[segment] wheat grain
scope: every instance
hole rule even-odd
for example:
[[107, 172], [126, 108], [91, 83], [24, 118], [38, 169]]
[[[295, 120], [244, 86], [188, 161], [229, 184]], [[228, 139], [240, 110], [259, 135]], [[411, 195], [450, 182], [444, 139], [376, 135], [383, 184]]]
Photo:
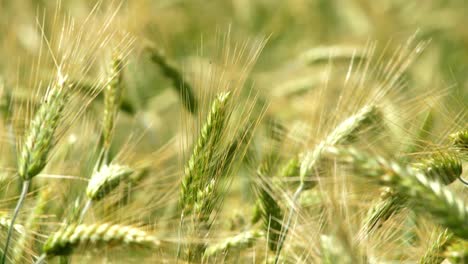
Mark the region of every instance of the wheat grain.
[[467, 129], [457, 132], [450, 135], [450, 139], [452, 140], [452, 144], [454, 148], [463, 153], [468, 153], [468, 129]]
[[155, 237], [139, 229], [130, 226], [116, 225], [105, 223], [104, 224], [78, 225], [70, 225], [50, 235], [43, 248], [44, 253], [48, 256], [70, 255], [74, 249], [79, 246], [94, 245], [92, 246], [119, 244], [126, 245], [133, 245], [153, 248], [160, 245], [160, 241]]
[[119, 185], [121, 181], [126, 180], [134, 171], [129, 167], [116, 164], [111, 164], [109, 165], [104, 165], [97, 171], [93, 174], [88, 184], [86, 191], [87, 197], [92, 200], [96, 201], [100, 200], [106, 196], [110, 192], [115, 189]]
[[311, 151], [307, 151], [303, 156], [300, 167], [300, 175], [301, 183], [304, 184], [306, 176], [309, 176], [313, 169], [316, 169], [317, 164], [322, 160], [322, 153], [327, 146], [334, 146], [347, 143], [353, 140], [360, 131], [380, 118], [378, 108], [373, 105], [362, 107], [356, 114], [351, 116], [338, 125], [332, 132]]
[[104, 90], [104, 112], [102, 124], [102, 132], [104, 155], [106, 156], [104, 157], [106, 164], [108, 161], [108, 153], [112, 140], [112, 136], [114, 132], [114, 128], [117, 115], [120, 104], [120, 100], [123, 88], [122, 80], [123, 76], [123, 61], [120, 53], [116, 52], [113, 59], [108, 75], [108, 79], [107, 84]]
[[443, 254], [448, 246], [449, 246], [451, 239], [452, 241], [453, 236], [448, 230], [444, 230], [431, 245], [430, 247], [424, 254], [419, 261], [420, 264], [437, 264], [442, 263], [445, 258]]
[[258, 239], [264, 236], [264, 234], [262, 231], [254, 230], [249, 230], [240, 233], [234, 236], [226, 238], [222, 241], [214, 244], [209, 245], [206, 249], [204, 253], [204, 257], [207, 258], [216, 256], [218, 254], [224, 253], [230, 251], [240, 251], [244, 249], [247, 249], [253, 246]]

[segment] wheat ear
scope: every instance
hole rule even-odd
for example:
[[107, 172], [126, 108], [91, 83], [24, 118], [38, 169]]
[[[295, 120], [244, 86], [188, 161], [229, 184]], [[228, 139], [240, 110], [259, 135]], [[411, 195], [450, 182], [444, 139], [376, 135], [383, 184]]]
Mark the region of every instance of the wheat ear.
[[134, 170], [126, 166], [115, 164], [110, 164], [108, 165], [104, 163], [95, 167], [99, 167], [93, 174], [87, 186], [86, 193], [88, 200], [85, 205], [81, 211], [79, 218], [79, 223], [82, 222], [87, 212], [91, 206], [93, 201], [98, 201], [102, 199], [109, 193], [119, 186], [120, 182], [126, 180], [133, 174]]
[[18, 174], [23, 182], [22, 192], [15, 208], [12, 219], [12, 223], [9, 229], [5, 244], [5, 248], [1, 263], [4, 264], [7, 257], [8, 249], [11, 237], [12, 228], [26, 196], [28, 192], [31, 179], [41, 172], [46, 165], [50, 151], [54, 144], [54, 135], [60, 123], [61, 118], [68, 99], [68, 94], [66, 90], [66, 77], [59, 72], [57, 80], [54, 84], [49, 87], [46, 94], [43, 99], [42, 103], [30, 124], [28, 129], [25, 134], [25, 140], [18, 158]]
[[454, 133], [450, 135], [450, 139], [452, 140], [452, 144], [454, 148], [463, 153], [466, 154], [468, 153], [468, 129], [465, 129], [458, 132]]
[[102, 124], [102, 134], [104, 162], [106, 165], [109, 161], [109, 151], [112, 140], [116, 120], [120, 104], [123, 87], [122, 81], [123, 77], [123, 61], [120, 53], [115, 52], [113, 60], [108, 74], [108, 80], [103, 92], [104, 94], [104, 112]]
[[322, 153], [327, 146], [334, 146], [351, 142], [355, 138], [357, 133], [373, 123], [380, 118], [380, 114], [376, 106], [370, 105], [362, 108], [355, 114], [351, 116], [338, 125], [332, 132], [311, 151], [306, 152], [303, 157], [300, 168], [300, 174], [301, 184], [304, 184], [305, 179], [312, 171], [322, 159]]
[[[296, 190], [292, 198], [292, 204], [289, 212], [284, 230], [282, 232], [279, 242], [279, 248], [281, 249], [290, 226], [293, 215], [294, 205], [304, 189], [312, 188], [315, 184], [306, 185], [306, 179], [322, 160], [322, 154], [327, 146], [332, 146], [349, 143], [353, 140], [360, 131], [381, 119], [381, 114], [376, 105], [366, 105], [355, 114], [349, 117], [342, 122], [322, 141], [311, 151], [308, 151], [302, 155], [302, 159], [298, 168], [297, 169], [298, 163], [291, 161], [289, 164], [288, 172], [294, 173], [299, 171], [300, 181], [300, 185]], [[278, 262], [279, 255], [275, 258]]]
[[161, 69], [163, 73], [167, 78], [171, 79], [178, 94], [185, 108], [192, 114], [196, 113], [198, 108], [198, 104], [191, 85], [184, 79], [182, 72], [175, 63], [169, 60], [161, 50], [153, 46], [147, 46], [147, 50], [150, 52], [151, 60], [158, 65]]
[[46, 256], [53, 256], [70, 255], [75, 248], [79, 246], [94, 245], [110, 245], [115, 244], [140, 246], [153, 248], [160, 245], [160, 241], [155, 237], [140, 229], [129, 226], [119, 225], [105, 224], [95, 224], [87, 225], [83, 224], [77, 225], [70, 225], [49, 236], [43, 247], [43, 251]]
[[419, 213], [430, 213], [433, 217], [435, 221], [451, 230], [454, 234], [464, 239], [468, 239], [468, 208], [462, 200], [455, 196], [451, 191], [438, 181], [431, 180], [429, 176], [423, 171], [402, 165], [396, 162], [390, 161], [378, 156], [372, 156], [351, 148], [343, 148], [329, 147], [325, 149], [327, 154], [336, 157], [339, 161], [350, 165], [358, 175], [372, 179], [383, 185], [393, 188], [398, 192], [408, 197], [414, 209]]
[[[281, 231], [283, 227], [282, 223], [283, 219], [283, 211], [282, 209], [273, 195], [275, 193], [272, 185], [266, 182], [265, 184], [259, 188], [258, 194], [259, 198], [258, 200], [260, 213], [263, 224], [263, 229], [265, 230], [268, 241], [268, 245], [270, 249], [274, 252], [282, 250], [278, 246]], [[271, 173], [274, 159], [268, 159], [262, 163], [257, 171], [260, 178], [267, 176]]]
[[[438, 181], [445, 185], [449, 184], [456, 180], [462, 174], [462, 166], [460, 161], [457, 156], [451, 153], [435, 153], [428, 159], [412, 165], [414, 169], [423, 173], [431, 180]], [[365, 221], [360, 235], [361, 237], [365, 236], [374, 230], [405, 206], [408, 199], [404, 195], [390, 190], [391, 191], [385, 191], [380, 201], [370, 209], [369, 214]]]
[[264, 236], [264, 234], [262, 231], [254, 230], [248, 230], [231, 237], [229, 237], [218, 243], [212, 244], [207, 247], [204, 253], [204, 258], [214, 257], [218, 254], [226, 252], [232, 250], [238, 251], [252, 247], [258, 239]]

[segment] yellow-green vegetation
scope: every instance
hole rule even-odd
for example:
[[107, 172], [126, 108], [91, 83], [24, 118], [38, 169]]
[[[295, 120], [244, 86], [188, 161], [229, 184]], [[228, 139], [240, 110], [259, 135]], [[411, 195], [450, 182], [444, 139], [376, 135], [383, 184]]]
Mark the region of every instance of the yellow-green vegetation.
[[397, 0], [227, 0], [211, 1], [191, 0], [41, 1], [0, 1], [0, 263], [387, 263], [468, 263], [468, 59], [466, 19], [468, 2], [460, 0], [401, 1]]

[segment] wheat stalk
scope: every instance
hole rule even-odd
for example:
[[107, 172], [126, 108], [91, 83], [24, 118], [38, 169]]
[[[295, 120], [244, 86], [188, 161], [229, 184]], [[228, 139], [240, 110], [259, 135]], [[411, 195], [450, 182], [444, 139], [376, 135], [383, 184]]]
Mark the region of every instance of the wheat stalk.
[[451, 138], [452, 142], [453, 147], [463, 153], [468, 153], [468, 129], [465, 129], [458, 132], [454, 133], [450, 135], [450, 140]]
[[372, 105], [362, 107], [356, 114], [349, 117], [338, 125], [332, 132], [311, 151], [307, 151], [303, 156], [300, 167], [300, 174], [301, 184], [304, 184], [305, 179], [319, 163], [322, 159], [322, 153], [327, 146], [334, 146], [347, 143], [353, 140], [360, 131], [366, 127], [372, 124], [377, 120], [380, 119], [380, 114], [377, 107]]
[[93, 174], [89, 182], [87, 187], [86, 192], [87, 197], [91, 200], [96, 201], [100, 200], [113, 190], [119, 185], [121, 181], [126, 179], [135, 171], [128, 167], [116, 164], [111, 164], [107, 165], [104, 165], [97, 171]]
[[103, 152], [104, 157], [104, 162], [107, 164], [109, 161], [108, 153], [110, 148], [114, 131], [115, 123], [117, 117], [118, 111], [120, 104], [123, 87], [122, 81], [123, 75], [123, 62], [121, 53], [116, 52], [114, 55], [111, 66], [109, 71], [107, 84], [104, 89], [104, 112], [102, 124]]
[[[281, 250], [278, 246], [281, 230], [282, 232], [283, 211], [274, 196], [274, 189], [272, 185], [268, 183], [266, 183], [260, 187], [258, 193], [259, 208], [260, 214], [263, 224], [263, 229], [265, 230], [268, 241], [268, 246], [272, 251], [276, 252]], [[270, 174], [272, 169], [272, 164], [271, 164], [274, 160], [267, 159], [266, 161], [262, 162], [262, 165], [258, 168], [257, 173], [260, 178], [264, 177]]]
[[230, 96], [230, 92], [219, 94], [213, 102], [210, 111], [198, 137], [197, 142], [193, 148], [192, 154], [184, 170], [184, 177], [182, 182], [179, 203], [180, 207], [184, 210], [189, 210], [196, 200], [197, 193], [201, 184], [200, 179], [206, 171], [213, 154], [212, 148], [219, 142], [227, 117], [226, 105]]

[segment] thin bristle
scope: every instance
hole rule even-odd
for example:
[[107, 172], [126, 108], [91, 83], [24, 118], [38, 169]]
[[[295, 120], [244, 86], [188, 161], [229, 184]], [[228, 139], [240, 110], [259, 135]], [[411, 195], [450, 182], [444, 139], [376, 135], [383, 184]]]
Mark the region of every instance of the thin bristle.
[[222, 254], [231, 251], [240, 251], [252, 247], [258, 239], [264, 236], [264, 234], [262, 231], [254, 230], [249, 230], [240, 233], [234, 236], [225, 238], [223, 241], [209, 245], [206, 249], [204, 253], [204, 258], [214, 257], [218, 254]]
[[443, 254], [448, 246], [449, 246], [451, 239], [452, 241], [453, 236], [448, 230], [444, 230], [431, 245], [424, 254], [419, 261], [420, 264], [436, 264], [441, 263], [444, 261], [445, 257]]

